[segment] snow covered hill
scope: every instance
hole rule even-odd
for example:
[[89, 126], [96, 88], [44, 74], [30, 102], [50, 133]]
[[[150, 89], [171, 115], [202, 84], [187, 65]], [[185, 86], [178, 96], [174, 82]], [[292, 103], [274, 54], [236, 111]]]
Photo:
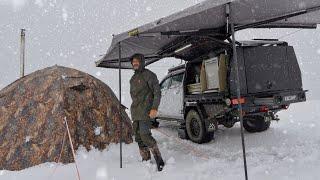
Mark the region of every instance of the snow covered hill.
[[[113, 179], [122, 180], [164, 179], [168, 180], [175, 179], [244, 179], [243, 166], [239, 131], [240, 131], [239, 125], [230, 129], [221, 128], [216, 134], [215, 140], [207, 144], [200, 145], [184, 140], [179, 139], [175, 130], [177, 126], [174, 122], [162, 121], [159, 130], [152, 130], [158, 142], [166, 162], [166, 165], [163, 172], [157, 172], [154, 160], [142, 163], [139, 156], [137, 144], [124, 145], [124, 166], [121, 170], [119, 167], [119, 145], [111, 145], [108, 150], [101, 152], [94, 150], [87, 152], [81, 148], [77, 153], [77, 160], [82, 180], [92, 180]], [[320, 124], [318, 111], [320, 113], [320, 101], [309, 101], [309, 102], [292, 105], [289, 110], [279, 113], [281, 121], [272, 123], [271, 128], [266, 132], [253, 134], [245, 133], [247, 152], [249, 179], [269, 180], [270, 179], [292, 180], [297, 179], [312, 180], [319, 179], [318, 174], [320, 167]], [[0, 180], [55, 180], [53, 179], [65, 180], [76, 179], [76, 175], [75, 164], [71, 164], [65, 165], [53, 163], [47, 163], [18, 172], [4, 171], [0, 171]]]

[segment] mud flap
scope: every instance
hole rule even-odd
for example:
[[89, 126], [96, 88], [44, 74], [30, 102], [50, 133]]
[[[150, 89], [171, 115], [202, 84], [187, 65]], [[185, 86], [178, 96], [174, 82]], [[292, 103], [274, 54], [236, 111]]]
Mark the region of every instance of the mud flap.
[[216, 125], [215, 120], [214, 118], [207, 118], [209, 119], [205, 119], [205, 124], [207, 132], [214, 132], [215, 128], [215, 123]]

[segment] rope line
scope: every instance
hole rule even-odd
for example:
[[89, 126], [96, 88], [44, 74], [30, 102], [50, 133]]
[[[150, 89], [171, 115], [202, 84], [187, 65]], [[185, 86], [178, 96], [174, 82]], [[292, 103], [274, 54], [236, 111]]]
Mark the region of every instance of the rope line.
[[78, 180], [80, 180], [80, 175], [79, 170], [77, 165], [75, 153], [72, 141], [69, 129], [66, 117], [64, 119], [66, 125], [67, 133], [68, 131], [69, 142], [71, 147], [74, 160], [77, 173], [77, 176]]
[[[66, 133], [65, 131], [62, 142], [62, 144], [59, 156], [57, 163], [61, 163], [60, 162], [62, 155], [65, 143]], [[52, 178], [56, 171], [58, 167], [58, 165], [56, 166], [55, 167], [52, 173], [49, 177], [49, 179], [53, 179]]]

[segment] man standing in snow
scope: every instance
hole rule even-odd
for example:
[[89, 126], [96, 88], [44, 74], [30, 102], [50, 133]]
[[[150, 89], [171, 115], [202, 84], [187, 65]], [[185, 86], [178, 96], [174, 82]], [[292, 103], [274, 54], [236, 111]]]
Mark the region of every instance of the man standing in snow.
[[161, 93], [159, 83], [156, 74], [149, 70], [145, 68], [145, 62], [144, 55], [140, 54], [134, 54], [130, 59], [132, 66], [134, 70], [134, 74], [130, 80], [130, 94], [132, 99], [131, 110], [131, 115], [133, 122], [133, 129], [135, 136], [135, 140], [138, 144], [141, 156], [143, 161], [147, 161], [151, 159], [150, 151], [151, 151], [156, 161], [159, 172], [163, 169], [164, 163], [156, 141], [152, 136], [151, 131], [151, 120], [157, 116], [157, 112], [161, 97]]

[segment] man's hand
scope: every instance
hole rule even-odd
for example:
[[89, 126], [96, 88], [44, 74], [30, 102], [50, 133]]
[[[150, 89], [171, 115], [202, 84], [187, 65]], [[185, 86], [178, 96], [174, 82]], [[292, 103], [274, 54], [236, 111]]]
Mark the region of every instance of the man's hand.
[[158, 112], [156, 109], [151, 109], [151, 111], [149, 113], [149, 117], [152, 118], [152, 119], [156, 117]]

